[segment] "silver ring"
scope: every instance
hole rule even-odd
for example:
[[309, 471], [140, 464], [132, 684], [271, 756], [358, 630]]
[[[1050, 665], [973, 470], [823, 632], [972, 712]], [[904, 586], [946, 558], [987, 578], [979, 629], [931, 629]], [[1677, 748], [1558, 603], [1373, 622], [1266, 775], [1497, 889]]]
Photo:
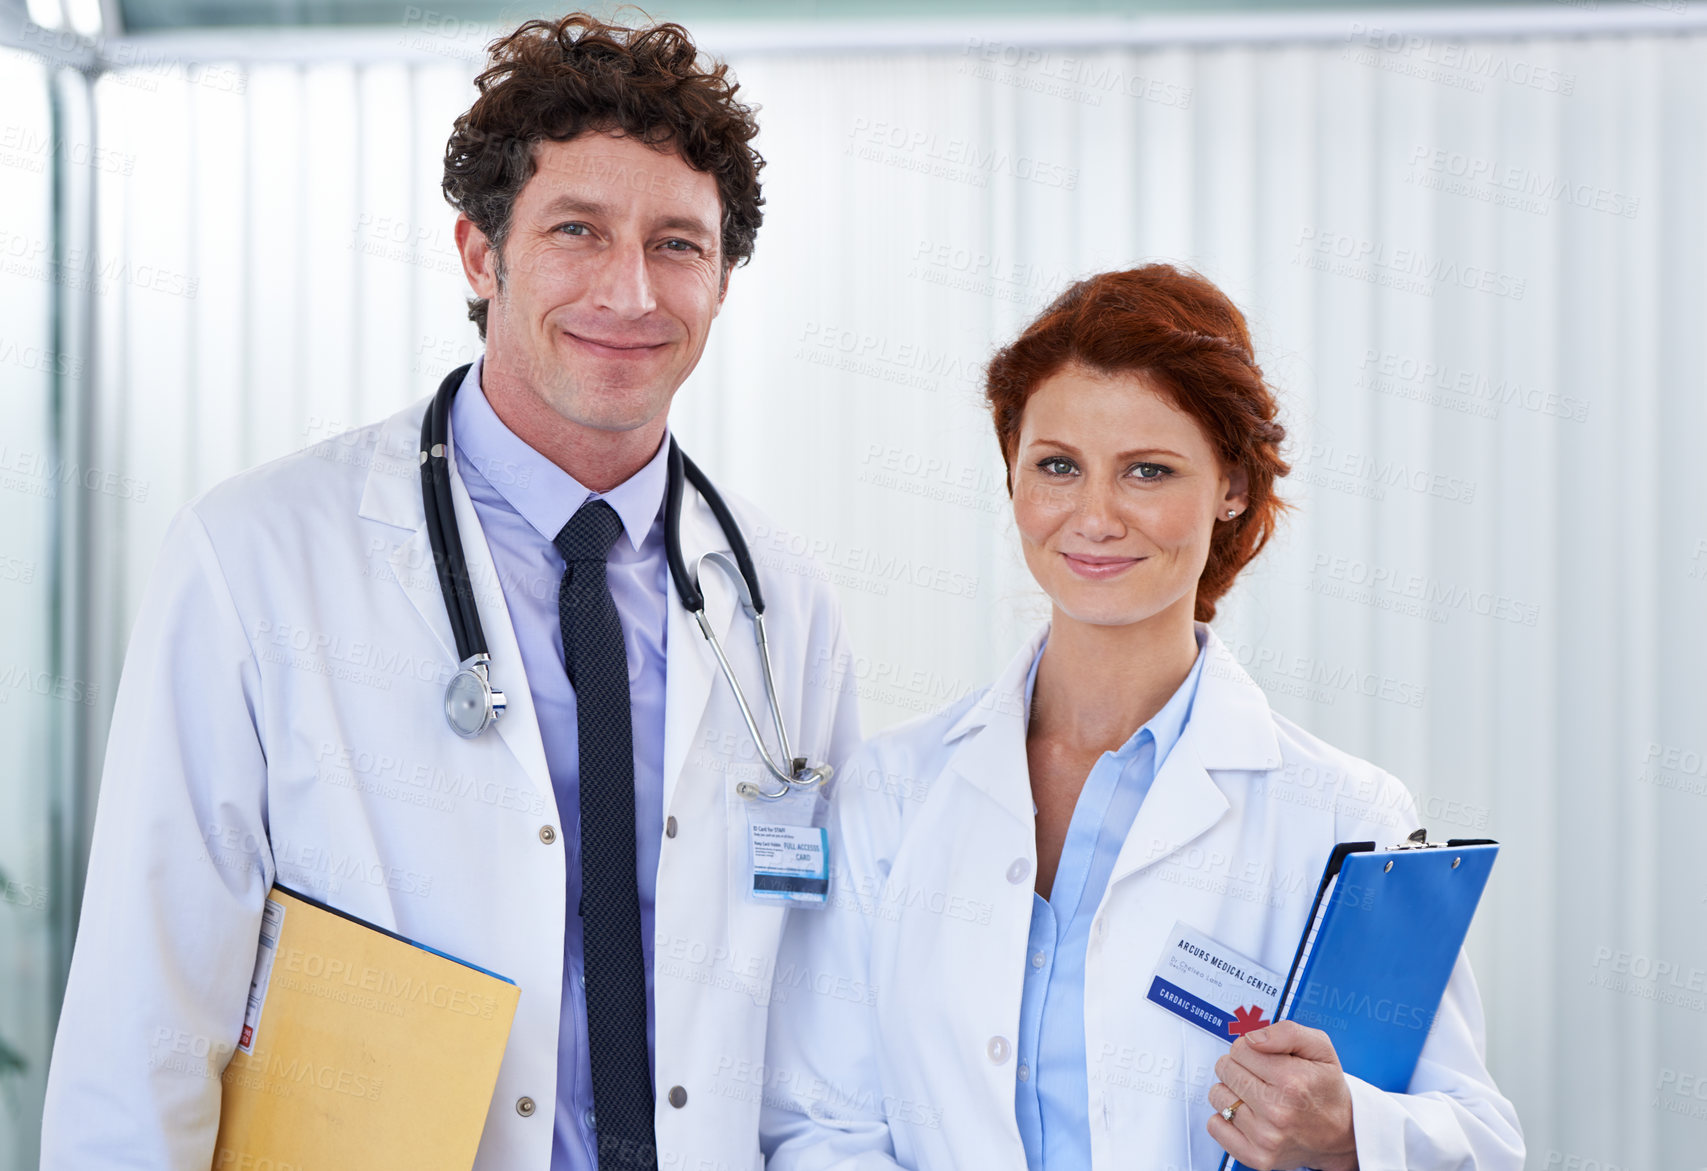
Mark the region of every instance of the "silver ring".
[[1219, 1112], [1222, 1118], [1229, 1123], [1233, 1123], [1235, 1115], [1239, 1108], [1244, 1104], [1241, 1098], [1237, 1100]]

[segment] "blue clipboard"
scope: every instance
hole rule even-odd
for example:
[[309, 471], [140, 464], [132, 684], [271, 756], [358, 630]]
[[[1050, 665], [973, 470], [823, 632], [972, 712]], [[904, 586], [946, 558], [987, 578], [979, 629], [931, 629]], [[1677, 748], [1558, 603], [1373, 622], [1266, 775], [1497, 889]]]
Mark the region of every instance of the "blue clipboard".
[[[1481, 839], [1428, 843], [1420, 830], [1407, 843], [1380, 851], [1373, 842], [1337, 843], [1325, 867], [1308, 922], [1282, 991], [1275, 1020], [1291, 1019], [1328, 1033], [1344, 1071], [1388, 1092], [1406, 1091], [1500, 847], [1497, 842]], [[1250, 1171], [1244, 1165], [1224, 1155], [1220, 1171]]]

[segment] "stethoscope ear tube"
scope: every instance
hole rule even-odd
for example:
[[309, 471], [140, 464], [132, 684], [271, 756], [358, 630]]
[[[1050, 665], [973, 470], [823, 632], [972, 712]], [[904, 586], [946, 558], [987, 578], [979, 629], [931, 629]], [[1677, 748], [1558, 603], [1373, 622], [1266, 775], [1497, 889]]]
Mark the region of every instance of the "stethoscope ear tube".
[[455, 516], [449, 469], [448, 420], [450, 402], [470, 367], [464, 366], [452, 372], [442, 383], [423, 420], [419, 458], [422, 478], [424, 519], [460, 665], [445, 688], [444, 713], [453, 731], [464, 739], [476, 738], [506, 710], [506, 696], [490, 687], [489, 660]]
[[[774, 791], [753, 782], [742, 782], [737, 789], [743, 796], [777, 801], [795, 791], [819, 786], [831, 773], [827, 766], [809, 769], [805, 759], [793, 757], [779, 701], [764, 623], [764, 602], [752, 556], [733, 514], [704, 473], [678, 448], [672, 436], [668, 460], [665, 521], [667, 559], [681, 602], [694, 616], [725, 677], [765, 767], [780, 784]], [[699, 571], [708, 563], [715, 565], [732, 580], [743, 608], [752, 619], [766, 693], [782, 755], [780, 764], [766, 747], [753, 712], [705, 612], [704, 596], [699, 583]], [[703, 554], [690, 573], [682, 553], [679, 527], [685, 481], [691, 481], [716, 518], [730, 547], [730, 554], [714, 551]]]
[[[459, 659], [465, 660], [475, 653], [474, 643], [478, 637], [478, 616], [473, 633], [468, 625], [463, 593], [454, 577], [452, 547], [447, 540], [444, 507], [449, 491], [448, 453], [445, 444], [448, 431], [448, 409], [450, 401], [468, 367], [463, 367], [451, 373], [440, 386], [423, 419], [419, 459], [423, 490], [424, 516], [435, 567]], [[461, 545], [457, 540], [455, 557], [460, 561]], [[454, 534], [454, 512], [450, 512], [450, 526]]]
[[431, 413], [434, 434], [427, 450], [427, 461], [436, 500], [443, 552], [441, 586], [447, 575], [461, 610], [460, 630], [456, 632], [458, 656], [465, 661], [476, 656], [485, 656], [487, 650], [456, 521], [449, 463], [449, 407], [455, 389], [452, 385], [450, 394], [442, 394], [435, 400]]
[[[753, 612], [760, 615], [764, 613], [765, 606], [755, 566], [741, 530], [729, 508], [703, 472], [675, 446], [672, 437], [672, 452], [680, 457], [681, 469], [711, 509], [729, 543], [741, 576], [747, 586]], [[666, 536], [680, 553], [679, 522], [679, 494], [676, 511], [669, 514], [672, 531]], [[703, 608], [703, 597], [699, 604]]]
[[704, 598], [693, 575], [688, 574], [679, 537], [679, 528], [684, 489], [684, 465], [686, 458], [671, 436], [667, 465], [665, 513], [665, 552], [669, 571], [679, 597], [684, 607], [697, 616], [704, 612]]

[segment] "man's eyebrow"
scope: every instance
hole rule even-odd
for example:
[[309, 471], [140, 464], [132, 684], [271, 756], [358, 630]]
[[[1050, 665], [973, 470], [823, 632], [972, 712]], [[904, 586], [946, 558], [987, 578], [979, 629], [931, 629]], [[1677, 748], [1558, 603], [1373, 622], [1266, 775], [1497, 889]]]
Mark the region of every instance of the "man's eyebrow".
[[577, 213], [596, 215], [610, 214], [610, 206], [597, 200], [575, 195], [564, 194], [557, 197], [548, 203], [543, 209], [543, 213], [548, 216]]
[[698, 233], [708, 237], [714, 237], [716, 233], [713, 229], [698, 217], [688, 216], [672, 216], [664, 219], [658, 223], [657, 227], [669, 230]]

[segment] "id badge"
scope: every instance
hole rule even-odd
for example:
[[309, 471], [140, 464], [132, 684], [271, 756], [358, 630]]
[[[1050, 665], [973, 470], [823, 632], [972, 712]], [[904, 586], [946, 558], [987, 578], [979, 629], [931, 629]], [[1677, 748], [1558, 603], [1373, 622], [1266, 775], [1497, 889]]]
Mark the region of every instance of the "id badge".
[[1147, 999], [1229, 1044], [1240, 1036], [1273, 1023], [1283, 976], [1182, 923], [1176, 923], [1147, 991]]
[[748, 835], [748, 897], [757, 902], [807, 907], [824, 907], [829, 893], [829, 847], [826, 829], [812, 824], [818, 803], [816, 791], [801, 791], [775, 801], [752, 798], [745, 799]]

